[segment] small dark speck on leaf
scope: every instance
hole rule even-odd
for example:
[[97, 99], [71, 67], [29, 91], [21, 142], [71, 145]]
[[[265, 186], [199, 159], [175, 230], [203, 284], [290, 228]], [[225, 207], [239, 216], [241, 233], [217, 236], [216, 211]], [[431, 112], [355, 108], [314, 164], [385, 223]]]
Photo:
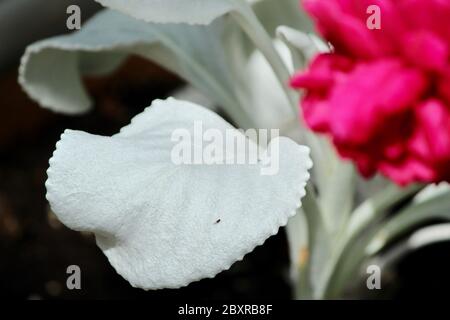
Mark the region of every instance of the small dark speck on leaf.
[[215, 224], [219, 224], [217, 223], [221, 222], [221, 219], [217, 219], [215, 223]]

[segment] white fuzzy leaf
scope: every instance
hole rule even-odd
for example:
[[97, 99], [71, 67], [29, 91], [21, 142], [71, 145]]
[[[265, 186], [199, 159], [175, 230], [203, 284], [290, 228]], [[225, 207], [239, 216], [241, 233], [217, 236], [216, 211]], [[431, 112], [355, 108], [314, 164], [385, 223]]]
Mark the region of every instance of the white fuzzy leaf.
[[[258, 128], [281, 128], [284, 135], [287, 135], [293, 139], [299, 139], [300, 133], [300, 123], [296, 114], [293, 113], [288, 100], [283, 92], [282, 88], [269, 64], [260, 51], [255, 50], [250, 56], [244, 70], [243, 75], [245, 80], [242, 86], [243, 93], [249, 98], [248, 103], [243, 106], [252, 117], [253, 121]], [[277, 51], [289, 69], [292, 70], [291, 57], [288, 48], [278, 41], [274, 41], [274, 45]]]
[[450, 223], [441, 223], [421, 228], [414, 232], [405, 239], [390, 247], [384, 252], [380, 253], [368, 261], [367, 265], [376, 264], [383, 270], [389, 270], [387, 269], [396, 267], [399, 261], [409, 254], [413, 252], [438, 243], [450, 241]]
[[429, 245], [432, 244], [450, 240], [450, 223], [444, 223], [422, 228], [415, 232], [409, 237], [408, 241], [408, 245], [412, 250], [416, 250]]
[[208, 24], [215, 19], [229, 12], [237, 9], [238, 2], [243, 0], [95, 0], [104, 6], [120, 11], [137, 19], [147, 21], [145, 22], [168, 23]]
[[95, 0], [104, 6], [121, 12], [140, 20], [148, 22], [164, 23], [208, 24], [216, 19], [231, 12], [237, 12], [245, 10], [245, 2], [254, 6], [256, 13], [261, 17], [261, 21], [265, 24], [269, 31], [273, 31], [280, 21], [292, 26], [301, 26], [309, 31], [312, 30], [312, 23], [301, 8], [297, 0]]
[[450, 184], [446, 182], [442, 182], [438, 184], [429, 184], [414, 197], [413, 202], [417, 204], [430, 200], [449, 191], [450, 189]]
[[420, 196], [418, 201], [413, 201], [412, 204], [403, 209], [389, 220], [388, 222], [381, 227], [371, 242], [367, 247], [366, 251], [367, 255], [372, 255], [377, 253], [381, 250], [394, 239], [412, 230], [416, 227], [434, 220], [441, 220], [450, 221], [450, 191], [447, 187], [441, 186], [442, 190], [431, 196], [425, 194], [433, 191], [428, 191]]
[[[258, 119], [252, 119], [255, 114], [272, 114], [277, 107], [272, 105], [264, 110], [254, 104], [254, 100], [249, 91], [241, 90], [252, 80], [242, 71], [247, 69], [247, 60], [254, 47], [231, 20], [222, 18], [207, 26], [194, 26], [183, 24], [169, 24], [147, 23], [110, 10], [105, 10], [87, 22], [79, 32], [38, 42], [28, 47], [22, 59], [19, 81], [26, 92], [43, 106], [52, 110], [69, 114], [76, 114], [88, 111], [93, 103], [82, 83], [82, 76], [102, 74], [115, 70], [128, 55], [135, 54], [148, 59], [179, 75], [210, 98], [214, 103], [224, 109], [228, 116], [240, 127], [256, 127], [267, 124], [261, 124]], [[265, 0], [255, 1], [254, 10], [267, 30], [271, 30], [283, 21], [292, 26], [302, 26], [305, 20], [296, 0]], [[271, 90], [276, 95], [283, 96], [278, 85]], [[268, 124], [271, 128], [284, 125], [275, 121]], [[296, 123], [291, 121], [290, 126]]]
[[223, 26], [221, 20], [209, 26], [190, 26], [149, 24], [106, 9], [94, 17], [78, 32], [41, 41], [28, 47], [21, 63], [19, 81], [26, 92], [43, 106], [58, 112], [74, 114], [86, 111], [92, 106], [92, 102], [83, 85], [82, 75], [102, 74], [113, 70], [130, 54], [135, 54], [149, 59], [180, 75], [218, 103], [229, 108], [232, 113], [240, 105], [233, 96], [233, 83], [227, 67], [228, 64], [224, 55]]
[[[184, 128], [193, 134], [193, 121], [202, 121], [204, 129], [215, 128], [224, 131], [233, 128], [217, 115], [200, 106], [170, 98], [164, 101], [157, 100], [117, 134], [111, 137], [98, 136], [78, 131], [67, 130], [58, 143], [48, 169], [47, 196], [53, 211], [63, 223], [74, 230], [94, 232], [98, 244], [116, 270], [134, 286], [146, 289], [165, 288], [176, 288], [206, 277], [213, 277], [252, 250], [278, 231], [301, 205], [300, 200], [305, 194], [305, 187], [311, 162], [308, 148], [298, 145], [287, 137], [276, 138], [279, 143], [279, 172], [275, 175], [260, 175], [261, 164], [209, 165], [176, 165], [171, 160], [171, 151], [174, 145], [170, 138], [174, 130]], [[273, 139], [268, 148], [269, 155], [272, 150]], [[199, 147], [194, 139], [194, 149]]]
[[309, 33], [314, 31], [314, 25], [309, 16], [303, 8], [299, 0], [263, 0], [253, 5], [254, 10], [259, 19], [264, 25], [267, 31], [275, 38], [277, 28], [281, 25], [287, 26], [298, 30], [302, 30]]
[[321, 53], [329, 52], [330, 48], [319, 38], [314, 34], [310, 33], [306, 33], [287, 26], [279, 26], [276, 30], [277, 35], [289, 46], [291, 50], [298, 50], [304, 58], [305, 57], [308, 61], [316, 54]]

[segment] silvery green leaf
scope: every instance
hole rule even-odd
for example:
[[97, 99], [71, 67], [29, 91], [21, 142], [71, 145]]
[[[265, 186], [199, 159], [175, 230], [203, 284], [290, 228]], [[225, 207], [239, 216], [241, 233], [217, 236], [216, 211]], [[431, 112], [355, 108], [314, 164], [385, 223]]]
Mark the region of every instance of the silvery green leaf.
[[327, 230], [332, 234], [336, 234], [348, 219], [353, 208], [355, 183], [355, 172], [353, 166], [339, 158], [334, 148], [328, 139], [308, 132], [308, 144], [312, 150], [312, 157], [314, 161], [313, 173], [312, 178], [316, 184], [319, 195], [320, 208], [323, 213], [323, 221]]
[[[332, 234], [336, 234], [340, 232], [345, 225], [349, 218], [353, 209], [354, 201], [355, 182], [356, 176], [355, 170], [352, 164], [341, 159], [335, 162], [332, 171], [326, 179], [326, 185], [322, 184], [322, 188], [320, 189], [321, 195], [319, 199], [324, 216], [326, 220], [325, 223]], [[323, 159], [322, 161], [326, 162], [327, 160]]]
[[231, 12], [239, 12], [245, 8], [245, 2], [254, 6], [254, 10], [269, 32], [273, 32], [282, 20], [287, 25], [294, 27], [299, 27], [309, 31], [313, 30], [312, 23], [300, 6], [298, 0], [95, 0], [105, 6], [120, 11], [135, 18], [149, 22], [166, 23], [208, 24], [219, 17]]
[[423, 247], [433, 244], [450, 240], [450, 223], [442, 223], [422, 228], [416, 231], [407, 238], [408, 245], [412, 250], [416, 250]]
[[[274, 39], [276, 38], [276, 30], [278, 26], [285, 25], [298, 30], [302, 30], [306, 32], [312, 32], [313, 28], [313, 24], [305, 12], [299, 4], [298, 0], [261, 0], [252, 2], [252, 7], [256, 16], [268, 34]], [[243, 36], [241, 43], [242, 49], [246, 50], [247, 56], [253, 53], [254, 49], [254, 44], [250, 42], [246, 35], [242, 34]]]
[[378, 252], [387, 244], [392, 240], [410, 231], [414, 228], [434, 220], [450, 220], [450, 190], [446, 190], [424, 200], [412, 204], [402, 210], [393, 217], [379, 230], [374, 238], [368, 246], [366, 252], [367, 255], [372, 255]]
[[415, 184], [405, 187], [400, 187], [393, 183], [389, 183], [383, 188], [361, 203], [358, 206], [353, 212], [350, 220], [346, 227], [347, 233], [347, 238], [350, 240], [357, 236], [373, 223], [385, 218], [386, 216], [393, 207], [413, 196], [423, 189], [423, 186], [419, 184]]
[[369, 179], [364, 178], [358, 175], [357, 174], [356, 185], [356, 198], [355, 203], [359, 204], [372, 196], [389, 187], [392, 183], [392, 182], [381, 175], [376, 175]]
[[277, 35], [282, 35], [286, 41], [290, 43], [292, 47], [305, 52], [308, 58], [314, 57], [313, 56], [318, 53], [325, 53], [330, 51], [329, 46], [320, 38], [316, 34], [312, 33], [308, 33], [302, 30], [300, 30], [284, 25], [280, 25], [276, 30]]
[[416, 195], [413, 200], [414, 203], [420, 203], [431, 199], [447, 192], [450, 190], [450, 184], [446, 182], [442, 182], [438, 184], [431, 184], [427, 186]]
[[[440, 186], [426, 187], [423, 191], [423, 185], [413, 185], [403, 188], [391, 184], [386, 187], [375, 197], [369, 199], [362, 203], [354, 213], [348, 225], [346, 234], [350, 235], [347, 248], [341, 257], [340, 262], [335, 268], [335, 274], [328, 289], [328, 296], [334, 296], [356, 276], [361, 275], [363, 263], [370, 264], [377, 264], [381, 267], [391, 265], [409, 251], [439, 241], [444, 241], [448, 228], [436, 229], [426, 229], [425, 232], [413, 233], [414, 237], [410, 237], [396, 245], [382, 252], [394, 239], [400, 239], [415, 229], [427, 223], [438, 220], [450, 220], [450, 194], [448, 188]], [[414, 200], [405, 208], [387, 219], [386, 209], [413, 196]], [[432, 234], [433, 230], [442, 232]], [[351, 235], [359, 235], [357, 237]]]
[[[281, 129], [283, 135], [286, 135], [297, 141], [300, 139], [300, 123], [296, 114], [292, 112], [291, 107], [287, 98], [284, 94], [282, 88], [269, 64], [260, 51], [254, 50], [250, 55], [246, 64], [241, 71], [243, 79], [242, 84], [235, 89], [241, 91], [240, 94], [248, 100], [243, 107], [248, 113], [252, 115], [252, 119], [256, 127], [261, 128], [277, 128]], [[278, 53], [282, 58], [289, 70], [293, 70], [290, 53], [288, 49], [279, 41], [275, 41], [274, 45]]]
[[299, 212], [293, 217], [289, 221], [286, 227], [286, 231], [289, 250], [289, 254], [291, 263], [290, 268], [290, 275], [293, 282], [296, 283], [299, 281], [301, 269], [305, 266], [309, 258], [308, 243], [308, 228], [305, 216], [303, 210], [299, 209]]
[[277, 36], [288, 46], [295, 60], [296, 69], [301, 69], [305, 68], [307, 63], [318, 53], [329, 52], [329, 47], [319, 38], [315, 35], [311, 33], [306, 33], [300, 30], [299, 30], [283, 25], [276, 29]]
[[385, 252], [381, 253], [373, 258], [368, 262], [371, 264], [377, 264], [382, 270], [386, 270], [386, 268], [392, 268], [405, 256], [419, 249], [442, 242], [450, 241], [450, 223], [442, 223], [434, 225], [428, 226], [418, 229], [397, 244], [390, 248]]
[[151, 60], [178, 74], [210, 97], [217, 103], [225, 107], [239, 119], [245, 119], [245, 115], [240, 115], [239, 103], [234, 94], [232, 77], [227, 67], [229, 63], [225, 56], [224, 21], [218, 21], [208, 26], [167, 25], [145, 23], [116, 12], [105, 10], [94, 17], [80, 31], [69, 35], [52, 38], [36, 43], [28, 47], [22, 61], [19, 80], [26, 92], [43, 106], [59, 112], [74, 114], [86, 111], [93, 105], [82, 83], [82, 75], [89, 74], [103, 73], [113, 70], [130, 54], [135, 54]]
[[335, 297], [348, 283], [352, 279], [366, 257], [366, 249], [371, 240], [373, 240], [380, 222], [385, 218], [393, 207], [413, 196], [424, 187], [421, 185], [411, 185], [405, 188], [401, 188], [391, 183], [385, 188], [363, 202], [353, 211], [343, 231], [337, 241], [333, 244], [333, 248], [325, 274], [327, 286], [320, 296], [331, 297]]
[[300, 0], [261, 0], [261, 1], [253, 5], [254, 10], [259, 19], [263, 24], [266, 30], [270, 33], [272, 37], [276, 37], [276, 29], [281, 25], [289, 27], [297, 30], [301, 30], [305, 32], [310, 33], [314, 31], [314, 26], [311, 20], [301, 5]]
[[[238, 24], [246, 34], [264, 55], [273, 68], [279, 82], [283, 84], [283, 90], [290, 100], [294, 102], [294, 95], [284, 85], [289, 78], [289, 75], [283, 63], [272, 46], [270, 38], [266, 32], [269, 28], [266, 23], [260, 23], [267, 20], [262, 17], [258, 18], [258, 13], [256, 8], [260, 3], [262, 7], [267, 3], [276, 4], [279, 9], [270, 11], [271, 15], [267, 19], [268, 23], [278, 20], [277, 12], [291, 15], [294, 11], [294, 16], [298, 17], [299, 23], [304, 21], [297, 12], [301, 12], [298, 4], [293, 7], [295, 2], [291, 0], [263, 1], [229, 0], [95, 0], [105, 6], [117, 10], [133, 17], [147, 22], [160, 23], [209, 24], [219, 17], [229, 14], [234, 18], [234, 22]], [[255, 8], [251, 7], [254, 3]]]
[[[313, 217], [308, 225], [303, 209], [288, 223], [286, 230], [290, 249], [291, 267], [291, 277], [297, 288], [296, 297], [309, 298], [313, 297], [318, 288], [319, 278], [324, 264], [330, 253], [331, 245], [328, 233], [320, 211], [309, 207], [308, 217]], [[300, 123], [297, 115], [292, 113], [289, 103], [267, 61], [258, 50], [251, 54], [244, 74], [246, 78], [241, 87], [246, 91], [249, 98], [248, 108], [256, 125], [261, 128], [281, 128], [282, 132], [296, 141], [301, 141]], [[274, 46], [289, 70], [294, 71], [289, 49], [277, 39]], [[346, 196], [340, 196], [339, 200], [346, 200]], [[346, 209], [345, 205], [342, 209]]]
[[[185, 79], [207, 96], [216, 104], [221, 106], [237, 125], [246, 128], [259, 126], [255, 122], [249, 119], [252, 112], [251, 98], [247, 92], [237, 92], [250, 81], [243, 72], [247, 67], [250, 52], [254, 52], [254, 48], [235, 24], [229, 23], [228, 19], [219, 19], [209, 26], [200, 26], [157, 24], [140, 22], [121, 14], [106, 10], [82, 26], [82, 30], [70, 35], [53, 38], [36, 43], [28, 47], [22, 59], [19, 80], [26, 92], [43, 106], [58, 112], [75, 114], [87, 111], [92, 106], [92, 102], [81, 81], [83, 75], [102, 74], [112, 71], [130, 54], [136, 54], [154, 61]], [[265, 0], [258, 4], [258, 12], [273, 12], [275, 7], [282, 11], [290, 7], [291, 0]], [[271, 105], [271, 111], [277, 108]], [[273, 19], [269, 21], [280, 21]]]
[[[314, 191], [311, 184], [308, 184], [307, 189], [307, 194], [303, 202], [303, 209], [308, 227], [308, 252], [309, 257], [305, 272], [306, 278], [309, 283], [310, 297], [305, 298], [318, 298], [325, 285], [324, 280], [324, 274], [333, 249], [331, 235], [326, 225], [324, 213], [316, 199]], [[305, 284], [302, 285], [304, 288]]]
[[324, 230], [324, 225], [320, 218], [320, 212], [309, 212], [305, 215], [305, 210], [311, 210], [311, 208], [305, 208], [307, 199], [303, 199], [303, 206], [294, 217], [290, 219], [286, 227], [287, 238], [289, 246], [289, 253], [291, 262], [290, 269], [291, 280], [295, 285], [295, 297], [298, 299], [313, 299], [320, 288], [322, 271], [326, 261], [330, 254], [331, 246], [330, 239], [326, 230]]
[[217, 18], [234, 10], [238, 10], [240, 0], [95, 0], [104, 6], [114, 9], [140, 20], [148, 22], [163, 23], [208, 24]]
[[[279, 172], [273, 175], [260, 175], [264, 163], [226, 164], [176, 164], [172, 156], [175, 145], [172, 135], [176, 130], [185, 130], [190, 136], [191, 150], [203, 150], [203, 141], [195, 136], [195, 122], [201, 121], [204, 130], [212, 129], [219, 130], [223, 137], [231, 130], [250, 145], [255, 144], [213, 112], [194, 104], [170, 98], [164, 101], [157, 100], [117, 134], [111, 137], [98, 136], [79, 131], [66, 130], [58, 143], [48, 168], [47, 197], [53, 211], [66, 226], [75, 230], [95, 233], [97, 243], [117, 271], [134, 286], [146, 289], [176, 288], [204, 278], [211, 277], [226, 269], [278, 231], [300, 207], [311, 165], [308, 148], [300, 145], [285, 137], [275, 137], [264, 152], [270, 160], [279, 155]], [[215, 138], [207, 144], [223, 148], [225, 142]], [[237, 159], [240, 152], [252, 152], [250, 146], [247, 150], [237, 150]]]

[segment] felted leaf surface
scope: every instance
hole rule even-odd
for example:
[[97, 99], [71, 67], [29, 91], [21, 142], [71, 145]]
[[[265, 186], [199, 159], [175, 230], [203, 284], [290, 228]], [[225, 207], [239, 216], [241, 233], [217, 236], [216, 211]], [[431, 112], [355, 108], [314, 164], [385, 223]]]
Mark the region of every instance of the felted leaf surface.
[[[260, 51], [255, 50], [249, 57], [245, 70], [245, 83], [242, 87], [249, 99], [249, 103], [243, 106], [252, 117], [252, 119], [257, 126], [261, 128], [281, 128], [286, 136], [288, 133], [291, 138], [298, 138], [300, 127], [297, 115], [292, 112], [289, 102], [283, 92], [282, 88], [269, 64]], [[292, 70], [291, 57], [288, 49], [279, 42], [274, 42], [274, 46], [281, 57], [290, 70]]]
[[246, 2], [252, 5], [256, 13], [261, 19], [267, 30], [272, 33], [279, 24], [283, 23], [290, 26], [300, 27], [309, 31], [313, 31], [313, 24], [299, 4], [298, 0], [95, 0], [104, 6], [121, 12], [143, 21], [161, 23], [210, 24], [214, 19], [234, 11], [238, 12], [246, 6], [242, 5]]
[[319, 38], [315, 35], [311, 33], [306, 33], [287, 26], [279, 26], [276, 30], [278, 36], [288, 45], [291, 50], [298, 50], [308, 61], [314, 56], [319, 53], [329, 52], [330, 48]]
[[[111, 10], [105, 10], [83, 25], [80, 31], [67, 35], [53, 38], [35, 43], [28, 47], [22, 59], [19, 81], [30, 97], [39, 102], [42, 106], [58, 112], [76, 114], [88, 111], [93, 103], [82, 83], [82, 76], [89, 75], [104, 74], [114, 70], [130, 53], [144, 57], [179, 75], [221, 107], [240, 128], [268, 126], [258, 120], [258, 114], [273, 114], [277, 108], [273, 105], [261, 112], [253, 98], [249, 96], [249, 92], [241, 88], [248, 87], [249, 81], [246, 74], [249, 55], [254, 52], [254, 47], [232, 19], [219, 18], [207, 26], [196, 26], [184, 24], [170, 24], [146, 23]], [[253, 8], [267, 30], [273, 31], [276, 26], [283, 23], [293, 26], [303, 27], [305, 22], [296, 0], [265, 0], [256, 2]], [[275, 95], [283, 96], [278, 85], [270, 90]], [[279, 127], [280, 123], [270, 122], [269, 127]]]
[[229, 12], [237, 9], [240, 0], [95, 0], [104, 6], [117, 10], [133, 17], [147, 22], [166, 23], [210, 24], [215, 19]]
[[[305, 185], [309, 177], [308, 170], [312, 165], [308, 154], [309, 149], [283, 137], [273, 138], [266, 151], [270, 157], [274, 156], [274, 142], [279, 142], [279, 172], [274, 175], [261, 175], [262, 163], [248, 164], [178, 165], [171, 161], [171, 152], [174, 146], [171, 136], [175, 129], [185, 128], [193, 135], [194, 121], [202, 121], [203, 129], [214, 128], [223, 131], [234, 128], [211, 111], [197, 105], [170, 98], [164, 101], [157, 100], [117, 134], [111, 137], [98, 136], [78, 131], [66, 130], [58, 143], [48, 169], [47, 196], [53, 211], [63, 223], [74, 230], [94, 232], [98, 244], [116, 270], [134, 286], [146, 289], [167, 288], [176, 288], [206, 277], [212, 277], [227, 268], [279, 230], [301, 205], [300, 200], [305, 194]], [[200, 147], [198, 141], [194, 139], [194, 149]]]
[[22, 59], [20, 70], [19, 81], [26, 92], [43, 106], [58, 112], [73, 114], [85, 112], [93, 105], [82, 83], [82, 75], [103, 74], [113, 70], [130, 54], [135, 54], [149, 59], [178, 74], [220, 104], [232, 108], [237, 108], [239, 104], [233, 97], [233, 82], [229, 73], [225, 59], [223, 45], [223, 20], [207, 26], [165, 25], [145, 23], [113, 11], [105, 10], [95, 16], [78, 32], [41, 41], [28, 47]]

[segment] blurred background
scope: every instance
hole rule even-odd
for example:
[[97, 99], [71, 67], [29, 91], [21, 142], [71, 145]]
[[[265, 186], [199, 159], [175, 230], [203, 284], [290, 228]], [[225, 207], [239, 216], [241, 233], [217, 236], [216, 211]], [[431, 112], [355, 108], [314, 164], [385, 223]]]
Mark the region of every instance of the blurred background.
[[[62, 225], [51, 212], [45, 197], [45, 184], [48, 161], [61, 134], [67, 128], [87, 131], [95, 134], [112, 135], [150, 104], [153, 99], [165, 97], [184, 85], [180, 79], [145, 60], [132, 56], [114, 73], [106, 77], [83, 79], [96, 104], [92, 112], [82, 116], [64, 116], [41, 108], [27, 97], [17, 82], [19, 62], [26, 46], [37, 40], [66, 32], [67, 7], [72, 4], [80, 5], [83, 23], [101, 7], [92, 0], [0, 0], [0, 225], [0, 296], [4, 298], [21, 299], [83, 299], [148, 298], [155, 299], [174, 298], [227, 299], [236, 298], [259, 299], [287, 299], [291, 297], [289, 282], [289, 260], [286, 240], [283, 230], [232, 267], [215, 278], [200, 281], [180, 290], [145, 291], [133, 288], [114, 271], [101, 251], [96, 245], [92, 235], [73, 232]], [[418, 251], [405, 257], [391, 274], [384, 275], [383, 290], [372, 292], [364, 290], [349, 293], [349, 298], [443, 298], [450, 284], [450, 243], [442, 243]], [[66, 267], [76, 264], [81, 268], [81, 290], [68, 290], [66, 286]]]

